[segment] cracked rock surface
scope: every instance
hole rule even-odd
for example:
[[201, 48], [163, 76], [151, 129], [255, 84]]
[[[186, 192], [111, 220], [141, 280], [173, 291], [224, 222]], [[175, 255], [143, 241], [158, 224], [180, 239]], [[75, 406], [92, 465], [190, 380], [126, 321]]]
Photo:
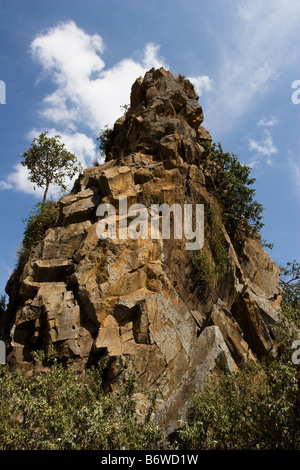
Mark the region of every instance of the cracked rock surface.
[[159, 390], [160, 394], [155, 420], [166, 433], [172, 432], [184, 416], [189, 399], [201, 388], [212, 372], [220, 369], [232, 372], [247, 360], [264, 360], [277, 354], [271, 327], [277, 322], [280, 303], [279, 269], [263, 249], [259, 240], [250, 239], [237, 249], [226, 233], [227, 252], [226, 271], [206, 296], [200, 295], [193, 280], [190, 252], [185, 249], [185, 239], [99, 239], [97, 232], [98, 219], [96, 214], [99, 204], [112, 204], [118, 216], [119, 199], [126, 195], [128, 206], [139, 202], [149, 208], [153, 204], [203, 204], [205, 208], [218, 205], [207, 189], [200, 161], [205, 149], [201, 144], [212, 141], [208, 131], [202, 126], [203, 114], [193, 87], [188, 80], [175, 78], [164, 69], [152, 70], [133, 84], [130, 109], [115, 123], [111, 151], [104, 164], [86, 169], [75, 184], [73, 193], [60, 200], [60, 216], [57, 225], [47, 231], [43, 240], [32, 252], [20, 278], [13, 274], [7, 286], [10, 301], [8, 310], [1, 323], [1, 334], [7, 345], [7, 362], [12, 369], [17, 367], [39, 371], [45, 366], [40, 362], [32, 359], [31, 352], [54, 345], [61, 361], [72, 363], [74, 370], [82, 372], [105, 356], [108, 362], [104, 385], [112, 390], [134, 370], [140, 390]]

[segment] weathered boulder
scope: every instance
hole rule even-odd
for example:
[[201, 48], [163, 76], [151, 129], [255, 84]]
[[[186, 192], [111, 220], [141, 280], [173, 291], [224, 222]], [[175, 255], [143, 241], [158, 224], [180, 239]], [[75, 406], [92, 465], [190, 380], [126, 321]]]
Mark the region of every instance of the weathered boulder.
[[107, 372], [105, 376], [105, 388], [115, 388], [132, 372], [136, 373], [141, 402], [144, 389], [160, 391], [160, 400], [155, 419], [166, 433], [172, 432], [184, 416], [190, 398], [216, 370], [221, 369], [231, 373], [248, 360], [267, 359], [277, 354], [271, 327], [276, 323], [280, 301], [279, 271], [257, 240], [247, 240], [243, 246], [235, 247], [223, 228], [219, 228], [225, 235], [227, 251], [226, 268], [221, 277], [217, 274], [209, 292], [202, 294], [193, 278], [192, 252], [186, 249], [186, 238], [177, 239], [173, 236], [174, 220], [171, 216], [171, 239], [151, 238], [150, 224], [147, 238], [99, 238], [97, 209], [100, 204], [110, 204], [115, 210], [117, 224], [123, 220], [119, 205], [120, 199], [126, 197], [128, 206], [142, 203], [150, 214], [151, 204], [204, 204], [204, 210], [217, 207], [217, 202], [207, 189], [201, 161], [204, 150], [203, 143], [212, 141], [209, 134], [202, 126], [203, 114], [191, 82], [181, 78], [176, 79], [164, 69], [153, 69], [133, 84], [130, 110], [115, 123], [111, 151], [105, 164], [84, 171], [76, 183], [72, 194], [61, 199], [58, 224], [47, 231], [43, 240], [33, 251], [20, 277], [14, 273], [6, 288], [10, 298], [9, 308], [1, 323], [1, 336], [7, 343], [7, 361], [10, 367], [42, 370], [43, 364], [32, 360], [31, 352], [54, 345], [60, 360], [71, 363], [75, 369], [82, 372], [103, 357], [107, 357]]

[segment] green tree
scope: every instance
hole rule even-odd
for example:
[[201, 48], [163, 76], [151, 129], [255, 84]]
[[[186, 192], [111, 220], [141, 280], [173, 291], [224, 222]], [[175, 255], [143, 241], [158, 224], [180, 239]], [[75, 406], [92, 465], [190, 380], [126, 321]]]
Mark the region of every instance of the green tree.
[[60, 136], [48, 137], [46, 132], [42, 132], [39, 137], [34, 139], [30, 148], [27, 152], [22, 153], [24, 160], [21, 162], [23, 166], [27, 167], [29, 171], [29, 180], [38, 186], [38, 187], [45, 188], [43, 199], [43, 204], [46, 200], [47, 194], [51, 183], [58, 185], [62, 190], [66, 190], [65, 178], [73, 178], [80, 169], [80, 165], [75, 155], [67, 151], [64, 144], [59, 141]]
[[251, 168], [240, 163], [236, 155], [224, 152], [220, 143], [214, 144], [206, 146], [205, 159], [203, 163], [203, 167], [208, 185], [219, 202], [221, 206], [223, 220], [227, 231], [232, 237], [238, 232], [239, 238], [243, 235], [252, 237], [256, 236], [263, 226], [261, 221], [263, 208], [254, 198], [255, 190], [249, 187], [255, 182], [255, 178], [250, 178]]
[[300, 264], [294, 260], [293, 262], [288, 262], [285, 267], [281, 267], [281, 281], [283, 288], [283, 298], [284, 302], [291, 304], [292, 307], [300, 310]]
[[99, 142], [99, 146], [100, 154], [103, 158], [105, 155], [107, 158], [111, 150], [113, 144], [113, 140], [114, 136], [113, 129], [108, 127], [108, 125], [106, 125], [101, 131], [99, 136], [96, 140]]

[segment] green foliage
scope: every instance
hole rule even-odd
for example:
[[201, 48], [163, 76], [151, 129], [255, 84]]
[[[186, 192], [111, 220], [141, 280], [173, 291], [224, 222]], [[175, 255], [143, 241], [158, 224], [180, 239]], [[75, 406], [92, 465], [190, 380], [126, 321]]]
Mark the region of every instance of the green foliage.
[[288, 262], [285, 267], [281, 267], [280, 277], [283, 290], [283, 294], [282, 311], [278, 323], [275, 325], [274, 330], [275, 337], [289, 350], [294, 340], [299, 339], [300, 323], [300, 265], [295, 260], [292, 262]]
[[113, 130], [106, 125], [104, 129], [102, 129], [98, 138], [96, 139], [99, 143], [99, 145], [100, 155], [108, 157], [112, 147], [113, 143], [113, 139], [114, 135]]
[[223, 232], [221, 219], [216, 209], [212, 206], [207, 205], [205, 213], [205, 238], [204, 245], [202, 249], [191, 254], [191, 261], [192, 271], [191, 275], [195, 286], [199, 294], [205, 298], [211, 293], [225, 274], [227, 266], [228, 249], [228, 245]]
[[0, 318], [2, 314], [5, 313], [7, 306], [7, 299], [5, 294], [1, 294], [0, 297]]
[[149, 449], [151, 445], [159, 439], [159, 434], [148, 415], [142, 418], [137, 414], [134, 396], [136, 386], [134, 377], [129, 377], [123, 386], [115, 392], [105, 394], [102, 387], [102, 367], [95, 367], [88, 370], [84, 376], [78, 377], [71, 368], [60, 365], [55, 360], [48, 372], [41, 373], [28, 377], [22, 371], [9, 372], [5, 365], [0, 367], [0, 450], [112, 450], [138, 450]]
[[192, 274], [191, 274], [193, 282], [200, 296], [206, 298], [213, 289], [216, 284], [217, 278], [215, 274], [215, 265], [210, 251], [205, 242], [204, 247], [199, 251], [192, 254], [191, 256]]
[[283, 301], [290, 304], [294, 308], [300, 309], [300, 267], [299, 263], [294, 260], [293, 262], [288, 262], [286, 266], [281, 268], [281, 282], [283, 286]]
[[43, 238], [47, 230], [55, 225], [58, 219], [59, 213], [59, 207], [58, 203], [51, 201], [47, 201], [44, 203], [37, 203], [34, 207], [29, 218], [24, 220], [28, 222], [25, 230], [21, 248], [18, 252], [18, 264], [17, 269], [23, 269], [23, 268], [27, 261], [31, 251]]
[[255, 189], [248, 188], [255, 182], [255, 179], [250, 177], [251, 168], [240, 163], [235, 155], [224, 152], [220, 143], [209, 145], [202, 144], [206, 149], [203, 167], [205, 172], [206, 180], [214, 195], [219, 201], [222, 211], [222, 216], [227, 232], [232, 236], [236, 234], [253, 237], [256, 236], [263, 225], [261, 221], [263, 208], [254, 198]]
[[39, 187], [45, 188], [43, 202], [45, 202], [50, 184], [53, 183], [59, 186], [62, 190], [66, 190], [65, 178], [73, 178], [80, 169], [80, 167], [76, 157], [65, 149], [65, 145], [59, 142], [60, 136], [58, 135], [51, 138], [47, 137], [47, 132], [43, 132], [39, 137], [34, 139], [30, 148], [28, 151], [22, 154], [24, 160], [21, 162], [23, 166], [27, 167], [29, 171], [29, 180]]
[[278, 449], [287, 450], [300, 449], [300, 415], [299, 411], [300, 399], [300, 378], [299, 369], [286, 360], [281, 360], [266, 364], [254, 363], [249, 364], [235, 374], [231, 375], [224, 374], [217, 380], [209, 382], [204, 388], [202, 392], [194, 396], [190, 406], [187, 421], [177, 434], [177, 445], [180, 449], [217, 450], [274, 450]]
[[299, 338], [300, 324], [299, 291], [299, 264], [294, 261], [281, 270], [281, 275], [283, 279], [283, 308], [278, 324], [273, 327], [273, 333], [276, 339], [284, 345], [280, 358], [268, 363], [250, 362], [233, 375], [222, 374], [208, 382], [201, 393], [196, 394], [191, 401], [186, 422], [176, 434], [176, 444], [179, 449], [191, 449], [204, 450], [219, 449], [223, 450], [232, 449], [248, 450], [265, 449], [300, 450], [300, 365], [292, 363], [292, 344], [295, 338]]

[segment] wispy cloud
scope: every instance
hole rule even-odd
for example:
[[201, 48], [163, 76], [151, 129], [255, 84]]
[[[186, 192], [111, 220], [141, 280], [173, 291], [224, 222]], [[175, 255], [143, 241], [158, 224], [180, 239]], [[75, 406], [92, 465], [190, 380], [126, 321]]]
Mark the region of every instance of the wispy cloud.
[[272, 127], [278, 124], [279, 124], [279, 120], [274, 116], [271, 116], [268, 120], [265, 118], [261, 119], [257, 124], [258, 126], [265, 127]]
[[214, 93], [212, 93], [208, 102], [205, 117], [208, 127], [212, 133], [224, 134], [229, 131], [240, 122], [242, 117], [250, 112], [258, 101], [270, 90], [281, 73], [288, 65], [296, 64], [299, 59], [298, 52], [298, 30], [300, 18], [300, 5], [298, 1], [288, 0], [284, 2], [280, 0], [248, 0], [238, 4], [235, 18], [231, 18], [232, 25], [231, 32], [228, 37], [220, 52], [221, 57], [219, 70], [215, 79]]
[[[278, 151], [277, 147], [274, 144], [273, 139], [269, 131], [265, 130], [263, 138], [259, 141], [257, 141], [253, 139], [249, 139], [249, 148], [250, 150], [254, 150], [259, 154], [263, 156], [269, 157], [272, 155], [277, 153]], [[267, 163], [270, 164], [272, 162], [270, 158], [268, 158]]]
[[262, 162], [262, 158], [265, 158], [266, 163], [270, 166], [273, 162], [271, 156], [278, 153], [278, 149], [274, 143], [270, 128], [279, 124], [279, 120], [274, 116], [272, 116], [268, 119], [263, 117], [259, 122], [258, 120], [257, 126], [263, 128], [263, 134], [260, 140], [256, 140], [252, 138], [248, 138], [249, 150], [251, 151], [255, 151], [255, 155], [252, 157], [250, 165], [253, 167]]

